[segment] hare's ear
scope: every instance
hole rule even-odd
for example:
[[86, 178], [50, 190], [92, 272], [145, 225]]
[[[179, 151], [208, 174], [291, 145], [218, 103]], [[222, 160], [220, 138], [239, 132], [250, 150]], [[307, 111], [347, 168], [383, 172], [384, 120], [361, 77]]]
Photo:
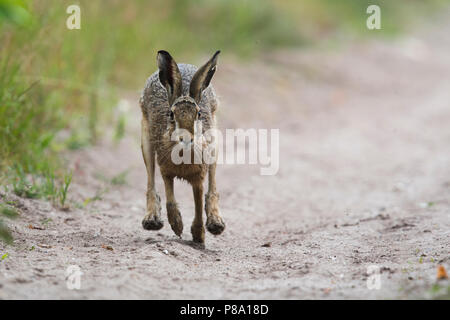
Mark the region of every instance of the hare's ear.
[[157, 59], [159, 71], [159, 79], [162, 85], [166, 88], [170, 106], [182, 93], [182, 77], [176, 62], [167, 51], [159, 50], [157, 55]]
[[216, 70], [216, 65], [218, 57], [220, 51], [217, 51], [210, 60], [197, 71], [193, 77], [191, 81], [189, 90], [189, 94], [198, 104], [201, 99], [201, 95], [203, 91], [208, 87], [213, 76]]

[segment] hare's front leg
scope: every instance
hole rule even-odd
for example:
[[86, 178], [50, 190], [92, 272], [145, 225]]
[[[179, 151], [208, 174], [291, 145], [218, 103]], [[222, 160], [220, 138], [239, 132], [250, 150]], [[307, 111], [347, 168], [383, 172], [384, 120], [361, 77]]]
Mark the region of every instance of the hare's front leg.
[[142, 126], [141, 145], [144, 161], [146, 166], [148, 179], [147, 188], [147, 199], [146, 214], [142, 222], [143, 228], [147, 230], [160, 230], [163, 226], [163, 222], [161, 219], [161, 209], [160, 198], [155, 189], [155, 153], [153, 144], [150, 139], [149, 123], [145, 116], [142, 118]]
[[181, 215], [178, 209], [174, 194], [174, 178], [163, 175], [163, 179], [165, 184], [165, 189], [167, 201], [166, 204], [168, 219], [172, 229], [177, 236], [181, 236], [183, 229], [183, 224]]
[[204, 243], [205, 239], [205, 232], [203, 224], [203, 215], [202, 217], [203, 209], [203, 186], [202, 181], [198, 183], [193, 185], [193, 190], [195, 205], [195, 216], [191, 227], [191, 231], [193, 238], [193, 242]]
[[205, 196], [205, 209], [207, 218], [206, 225], [208, 231], [215, 235], [221, 234], [225, 228], [225, 224], [223, 220], [220, 216], [219, 207], [219, 195], [216, 190], [215, 172], [216, 168], [216, 163], [214, 163], [209, 165], [208, 172], [208, 192]]

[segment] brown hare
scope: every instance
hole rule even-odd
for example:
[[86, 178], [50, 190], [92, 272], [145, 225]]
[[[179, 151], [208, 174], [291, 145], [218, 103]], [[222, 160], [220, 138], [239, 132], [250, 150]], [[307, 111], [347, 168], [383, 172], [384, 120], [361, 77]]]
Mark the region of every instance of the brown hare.
[[[155, 155], [157, 160], [165, 186], [165, 191], [167, 200], [166, 204], [168, 220], [174, 233], [179, 236], [182, 234], [183, 226], [182, 218], [174, 196], [174, 178], [184, 179], [192, 185], [195, 204], [195, 217], [191, 227], [191, 231], [194, 242], [204, 243], [205, 235], [202, 216], [203, 208], [203, 181], [208, 173], [208, 190], [205, 196], [206, 226], [209, 232], [215, 235], [220, 235], [226, 226], [219, 214], [218, 197], [215, 178], [216, 163], [195, 162], [191, 164], [187, 163], [175, 164], [172, 160], [171, 154], [174, 147], [181, 144], [185, 147], [194, 148], [193, 142], [195, 128], [200, 121], [202, 132], [215, 128], [215, 112], [218, 106], [218, 101], [214, 90], [210, 83], [216, 69], [216, 64], [220, 51], [217, 51], [209, 61], [199, 69], [193, 65], [185, 64], [177, 64], [167, 51], [158, 51], [157, 60], [159, 70], [150, 76], [140, 99], [140, 104], [142, 112], [142, 151], [148, 177], [146, 214], [142, 222], [143, 228], [147, 230], [158, 230], [162, 228], [160, 196], [155, 192]], [[173, 131], [183, 128], [188, 135], [179, 136], [178, 141], [173, 141]]]

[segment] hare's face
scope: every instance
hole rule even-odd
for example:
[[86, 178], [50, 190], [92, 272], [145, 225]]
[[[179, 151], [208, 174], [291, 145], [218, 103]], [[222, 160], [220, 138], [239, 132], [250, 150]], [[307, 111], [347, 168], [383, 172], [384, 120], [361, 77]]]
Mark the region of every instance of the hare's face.
[[183, 96], [178, 98], [172, 106], [169, 113], [168, 132], [172, 141], [184, 148], [194, 148], [202, 146], [206, 147], [206, 142], [203, 136], [203, 132], [209, 128], [210, 118], [210, 113], [205, 110], [202, 111], [195, 101], [191, 97]]
[[[179, 138], [178, 142], [191, 147], [195, 137], [200, 133], [200, 135], [206, 130], [211, 122], [211, 115], [207, 108], [200, 109], [199, 105], [202, 96], [202, 92], [208, 87], [213, 76], [216, 70], [216, 62], [220, 51], [217, 51], [210, 60], [195, 72], [189, 85], [189, 95], [183, 95], [182, 80], [182, 76], [177, 64], [167, 51], [158, 51], [157, 59], [159, 70], [159, 79], [161, 84], [167, 91], [168, 102], [170, 106], [168, 126], [168, 131], [171, 135], [175, 129], [179, 130], [183, 132], [181, 135], [178, 133]], [[202, 132], [195, 132], [199, 130]]]
[[200, 114], [200, 108], [192, 98], [185, 96], [178, 98], [172, 106], [171, 111], [169, 115], [174, 122], [176, 129], [184, 129], [184, 130], [188, 136], [188, 142], [193, 140], [195, 132], [194, 130], [196, 121], [199, 120]]

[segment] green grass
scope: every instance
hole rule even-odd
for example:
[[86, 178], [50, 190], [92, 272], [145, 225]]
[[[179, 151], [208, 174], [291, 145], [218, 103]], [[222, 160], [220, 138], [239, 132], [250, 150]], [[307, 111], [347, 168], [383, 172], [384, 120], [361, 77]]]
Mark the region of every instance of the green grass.
[[57, 190], [56, 197], [58, 199], [59, 205], [63, 208], [65, 207], [66, 203], [68, 190], [72, 180], [73, 174], [73, 172], [69, 172], [71, 173], [64, 175], [63, 183], [59, 189]]
[[18, 196], [25, 198], [34, 199], [40, 198], [50, 200], [56, 207], [65, 208], [68, 192], [72, 179], [72, 172], [64, 174], [60, 180], [56, 178], [54, 173], [50, 170], [38, 175], [26, 174], [20, 167], [16, 167], [15, 175], [12, 181], [12, 192]]
[[111, 179], [110, 183], [113, 185], [126, 185], [127, 183], [127, 176], [129, 172], [129, 170], [126, 170], [116, 175], [112, 178]]
[[14, 219], [18, 217], [18, 211], [12, 206], [8, 204], [1, 202], [0, 203], [0, 239], [2, 239], [8, 244], [12, 243], [13, 239], [11, 234], [9, 230], [5, 225], [3, 219], [2, 221], [2, 217], [9, 219]]
[[432, 286], [429, 290], [429, 295], [430, 293], [432, 299], [437, 300], [450, 300], [450, 286], [448, 285], [444, 286], [437, 283], [436, 283], [432, 285]]

